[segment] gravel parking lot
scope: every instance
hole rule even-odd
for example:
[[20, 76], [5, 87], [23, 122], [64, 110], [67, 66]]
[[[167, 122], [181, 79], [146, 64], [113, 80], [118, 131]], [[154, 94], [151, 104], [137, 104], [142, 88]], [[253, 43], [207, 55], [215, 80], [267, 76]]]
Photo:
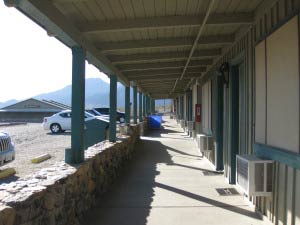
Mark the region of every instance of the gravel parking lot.
[[[41, 124], [30, 123], [25, 125], [5, 126], [0, 127], [0, 130], [9, 133], [15, 145], [16, 155], [16, 159], [12, 162], [4, 166], [0, 167], [0, 169], [11, 167], [16, 168], [16, 173], [15, 180], [19, 177], [23, 177], [32, 173], [55, 163], [59, 161], [64, 160], [65, 149], [70, 147], [71, 139], [70, 132], [66, 132], [61, 134], [51, 134], [50, 130], [48, 131], [44, 130]], [[52, 157], [52, 158], [41, 163], [37, 164], [31, 163], [31, 159], [37, 156], [49, 153]]]

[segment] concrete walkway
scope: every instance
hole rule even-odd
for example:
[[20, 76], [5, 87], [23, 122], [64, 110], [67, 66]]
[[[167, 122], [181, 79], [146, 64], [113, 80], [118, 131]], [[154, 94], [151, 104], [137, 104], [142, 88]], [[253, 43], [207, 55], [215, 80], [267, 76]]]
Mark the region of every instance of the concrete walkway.
[[[207, 161], [201, 158], [195, 147], [194, 142], [184, 134], [175, 121], [166, 119], [163, 130], [151, 132], [147, 137], [142, 137], [141, 142], [137, 146], [136, 155], [121, 175], [121, 179], [116, 183], [109, 193], [102, 198], [97, 207], [89, 212], [86, 216], [86, 220], [82, 225], [189, 225], [252, 225], [265, 224], [253, 210], [247, 204], [240, 195], [232, 196], [220, 196], [216, 190], [216, 188], [234, 187], [227, 184], [222, 174], [217, 174], [211, 173], [212, 169]], [[204, 175], [208, 173], [210, 176]]]

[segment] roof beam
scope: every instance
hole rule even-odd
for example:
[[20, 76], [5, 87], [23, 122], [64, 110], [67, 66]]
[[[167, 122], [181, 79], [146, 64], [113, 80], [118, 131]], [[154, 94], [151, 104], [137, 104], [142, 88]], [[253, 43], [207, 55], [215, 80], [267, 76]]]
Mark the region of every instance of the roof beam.
[[[158, 94], [169, 94], [169, 92], [165, 91], [159, 91], [151, 92], [151, 90], [147, 90], [147, 92]], [[175, 91], [175, 93], [180, 93], [177, 91]]]
[[158, 86], [152, 85], [154, 86], [144, 86], [142, 87], [146, 90], [150, 90], [152, 92], [157, 91], [161, 91], [159, 90], [164, 89], [165, 92], [168, 92], [165, 90], [170, 89], [172, 89], [172, 85]]
[[151, 98], [156, 99], [168, 99], [172, 97], [168, 94], [152, 94], [150, 93]]
[[[197, 16], [175, 16], [153, 17], [146, 18], [126, 19], [111, 20], [105, 21], [101, 21], [78, 23], [75, 25], [84, 33], [107, 32], [111, 32], [126, 31], [144, 29], [150, 29], [172, 27], [180, 27], [189, 26], [196, 27], [200, 26], [206, 15], [201, 15]], [[207, 24], [210, 25], [231, 25], [252, 24], [254, 20], [254, 17], [252, 13], [233, 13], [229, 14], [214, 14], [208, 19]]]
[[[113, 42], [105, 42], [99, 43], [96, 45], [101, 52], [107, 52], [125, 50], [135, 49], [156, 48], [163, 48], [167, 47], [167, 48], [183, 46], [181, 47], [190, 47], [194, 44], [194, 39], [192, 38], [165, 38], [163, 39], [140, 40], [131, 41]], [[229, 44], [233, 42], [234, 40], [234, 35], [218, 35], [216, 36], [204, 36], [199, 38], [197, 45], [208, 45]]]
[[[153, 95], [163, 95], [161, 94], [165, 95], [169, 95], [169, 93], [164, 91], [165, 92], [155, 92], [147, 91]], [[183, 93], [181, 92], [175, 92], [178, 93]]]
[[158, 84], [157, 85], [161, 84], [165, 84], [174, 83], [174, 81], [175, 79], [170, 80], [170, 79], [168, 80], [158, 80], [142, 81], [138, 82], [138, 84], [142, 85], [140, 86], [149, 85], [154, 85]]
[[[150, 80], [159, 80], [161, 81], [165, 79], [179, 79], [180, 75], [180, 73], [175, 73], [177, 74], [158, 74], [160, 75], [154, 74], [150, 74], [146, 76], [134, 76], [128, 77], [128, 80], [133, 81]], [[186, 78], [199, 77], [201, 76], [201, 73], [187, 73], [186, 76]]]
[[162, 88], [163, 89], [165, 90], [162, 92], [167, 93], [168, 93], [168, 91], [172, 89], [172, 86], [170, 85], [168, 86], [159, 86], [155, 87], [153, 86], [143, 87], [144, 89], [148, 91], [153, 93], [154, 92], [160, 92]]
[[[118, 68], [122, 71], [136, 71], [151, 70], [155, 69], [176, 68], [182, 68], [186, 65], [185, 64], [184, 62], [158, 62], [156, 63], [151, 63], [139, 64], [135, 64], [119, 65]], [[213, 60], [211, 59], [204, 59], [202, 60], [196, 60], [192, 61], [189, 65], [190, 69], [192, 67], [201, 67], [209, 65], [213, 63]]]
[[[141, 76], [158, 75], [178, 74], [181, 74], [182, 70], [183, 69], [174, 68], [172, 69], [160, 69], [141, 71], [132, 71], [124, 72], [124, 75], [128, 76], [126, 77]], [[187, 71], [189, 73], [196, 73], [201, 74], [199, 73], [204, 72], [206, 71], [206, 67], [201, 67], [197, 68], [188, 68]]]
[[[158, 82], [169, 82], [167, 81], [174, 82], [178, 77], [178, 75], [175, 76], [177, 77], [165, 77], [158, 79], [154, 80], [156, 79], [151, 79], [151, 76], [150, 79], [146, 78], [138, 81], [138, 85], [139, 84], [143, 85], [144, 81], [145, 83]], [[187, 77], [188, 78], [185, 78], [182, 80], [187, 79], [191, 79]]]
[[[128, 55], [107, 55], [107, 57], [111, 60], [114, 65], [123, 64], [135, 63], [153, 61], [161, 61], [180, 60], [184, 60], [188, 59], [189, 51], [185, 51], [183, 52], [177, 52], [155, 53], [134, 54]], [[221, 55], [222, 51], [221, 49], [201, 49], [203, 50], [198, 50], [193, 53], [192, 59], [201, 58], [212, 57], [216, 56]]]
[[[141, 84], [141, 86], [146, 88], [149, 87], [157, 88], [158, 87], [173, 87], [174, 81], [166, 83], [153, 83]], [[181, 83], [184, 87], [184, 83], [186, 85], [191, 81], [189, 80], [185, 80], [185, 81]]]
[[[161, 91], [161, 88], [157, 89], [153, 89], [152, 87], [150, 88], [145, 89], [146, 92], [153, 93], [157, 93], [155, 94], [162, 93], [169, 94], [171, 89], [173, 88], [171, 87], [167, 88], [163, 91]], [[184, 90], [184, 87], [180, 88], [182, 89], [177, 89], [177, 91], [180, 90]]]
[[[170, 96], [170, 93], [165, 91], [164, 92], [158, 91], [152, 91], [148, 89], [148, 90], [145, 91], [150, 94], [151, 98], [153, 96], [158, 96], [156, 97], [161, 98], [159, 97], [163, 95], [165, 96]], [[180, 89], [182, 90], [176, 90], [176, 93], [184, 93], [184, 89]], [[167, 98], [169, 97], [165, 97]]]
[[[162, 87], [158, 87], [154, 89], [153, 87], [145, 87], [145, 90], [148, 92], [153, 93], [157, 92], [156, 93], [158, 92], [165, 93], [170, 93], [171, 89], [172, 91], [172, 86], [164, 87], [160, 86]], [[184, 86], [181, 87], [183, 88], [179, 88], [176, 90], [184, 89]], [[161, 89], [164, 89], [164, 91], [161, 91]]]
[[168, 86], [172, 85], [174, 82], [173, 80], [172, 82], [164, 83], [152, 83], [140, 84], [143, 88], [150, 87], [155, 87]]
[[80, 3], [84, 2], [88, 2], [90, 0], [50, 0], [54, 3], [57, 4], [58, 2], [58, 4], [63, 3], [66, 4], [64, 3], [69, 3], [82, 2]]
[[164, 90], [164, 91], [159, 90], [155, 91], [151, 91], [151, 89], [147, 89], [146, 91], [150, 93], [161, 94], [169, 94], [169, 92]]

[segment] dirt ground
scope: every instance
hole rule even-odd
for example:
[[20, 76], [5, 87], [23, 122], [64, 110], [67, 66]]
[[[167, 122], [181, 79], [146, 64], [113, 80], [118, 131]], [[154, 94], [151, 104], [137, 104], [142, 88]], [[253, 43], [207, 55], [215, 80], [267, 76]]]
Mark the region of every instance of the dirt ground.
[[[50, 130], [48, 131], [44, 130], [41, 124], [37, 123], [30, 123], [25, 125], [7, 126], [1, 126], [0, 130], [9, 133], [15, 145], [16, 156], [15, 160], [1, 167], [0, 169], [11, 167], [15, 168], [16, 174], [14, 179], [18, 179], [18, 177], [23, 177], [41, 169], [49, 166], [59, 161], [64, 160], [65, 149], [70, 147], [71, 141], [71, 137], [70, 132], [66, 132], [61, 134], [51, 134]], [[41, 163], [37, 164], [31, 163], [31, 159], [37, 156], [49, 153], [52, 157], [52, 158]]]

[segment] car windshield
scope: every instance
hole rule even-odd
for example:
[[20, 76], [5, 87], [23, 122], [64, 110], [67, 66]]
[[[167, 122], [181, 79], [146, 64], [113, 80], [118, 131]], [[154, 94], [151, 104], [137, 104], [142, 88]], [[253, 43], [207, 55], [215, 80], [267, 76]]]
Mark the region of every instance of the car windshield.
[[93, 114], [95, 114], [97, 116], [101, 116], [102, 114], [95, 110], [93, 110]]
[[85, 111], [95, 116], [99, 115], [97, 114], [92, 110], [87, 110]]
[[90, 113], [86, 112], [85, 113], [85, 118], [90, 118], [95, 116]]

